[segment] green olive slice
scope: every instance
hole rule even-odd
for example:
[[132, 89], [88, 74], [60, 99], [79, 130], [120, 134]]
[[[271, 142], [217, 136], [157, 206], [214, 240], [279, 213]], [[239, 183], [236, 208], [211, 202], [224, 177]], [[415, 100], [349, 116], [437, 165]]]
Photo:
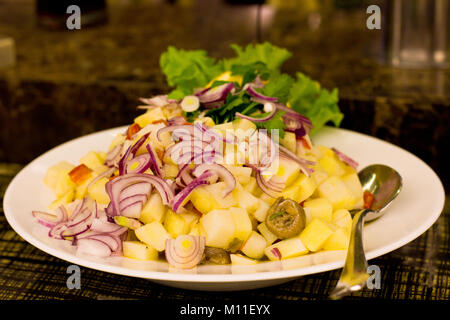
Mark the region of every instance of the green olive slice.
[[305, 228], [306, 218], [304, 210], [298, 203], [291, 199], [285, 199], [280, 196], [274, 203], [269, 210], [266, 217], [266, 224], [268, 229], [280, 239], [287, 239], [298, 235]]

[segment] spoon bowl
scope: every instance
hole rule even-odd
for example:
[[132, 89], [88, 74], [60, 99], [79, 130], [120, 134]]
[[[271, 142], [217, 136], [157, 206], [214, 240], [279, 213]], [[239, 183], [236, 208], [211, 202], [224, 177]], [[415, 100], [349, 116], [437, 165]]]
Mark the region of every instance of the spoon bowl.
[[360, 290], [364, 287], [369, 276], [367, 272], [368, 264], [364, 252], [362, 234], [364, 222], [379, 218], [385, 211], [384, 209], [395, 199], [400, 192], [402, 187], [402, 179], [399, 173], [387, 165], [375, 164], [367, 167], [360, 171], [358, 175], [360, 181], [364, 192], [369, 192], [373, 197], [370, 207], [365, 209], [352, 211], [353, 218], [352, 227], [347, 253], [346, 260], [339, 280], [335, 288], [329, 296], [333, 299], [339, 299], [351, 293], [351, 292]]

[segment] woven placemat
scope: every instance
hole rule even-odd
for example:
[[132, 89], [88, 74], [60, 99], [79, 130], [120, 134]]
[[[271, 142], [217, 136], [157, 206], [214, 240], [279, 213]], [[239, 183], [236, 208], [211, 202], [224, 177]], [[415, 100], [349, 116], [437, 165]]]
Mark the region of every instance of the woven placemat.
[[[3, 196], [7, 186], [16, 173], [21, 169], [20, 165], [0, 163], [0, 300], [13, 299], [33, 300], [52, 299], [140, 299], [187, 300], [217, 302], [244, 299], [293, 300], [319, 300], [328, 299], [328, 295], [335, 285], [340, 274], [340, 270], [305, 276], [285, 284], [261, 289], [247, 291], [214, 293], [184, 290], [163, 286], [144, 279], [116, 275], [81, 267], [81, 289], [69, 289], [66, 284], [68, 277], [67, 268], [70, 263], [51, 256], [27, 243], [15, 233], [6, 220], [3, 211]], [[380, 289], [364, 289], [346, 298], [351, 300], [360, 299], [445, 300], [450, 300], [449, 224], [450, 206], [450, 198], [447, 196], [444, 211], [438, 220], [427, 232], [411, 243], [390, 253], [369, 261], [369, 264], [379, 266], [381, 273]]]

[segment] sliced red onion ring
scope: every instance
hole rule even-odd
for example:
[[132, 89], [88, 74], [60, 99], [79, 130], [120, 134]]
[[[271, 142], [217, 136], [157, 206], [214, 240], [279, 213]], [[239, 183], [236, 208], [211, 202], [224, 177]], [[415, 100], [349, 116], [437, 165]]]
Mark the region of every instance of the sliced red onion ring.
[[[142, 154], [138, 156], [137, 156], [130, 160], [125, 164], [125, 172], [128, 173], [144, 173], [152, 164], [151, 154]], [[135, 168], [132, 167], [135, 166]]]
[[246, 89], [249, 94], [258, 99], [262, 100], [266, 102], [277, 102], [279, 98], [266, 96], [256, 91], [253, 86], [249, 85], [247, 89]]
[[345, 154], [341, 152], [335, 148], [333, 148], [335, 147], [331, 148], [341, 161], [342, 161], [348, 165], [354, 168], [355, 169], [357, 169], [358, 165], [359, 165], [358, 162], [357, 162]]
[[187, 201], [187, 199], [192, 192], [198, 187], [202, 186], [203, 185], [210, 184], [211, 179], [215, 175], [211, 172], [205, 172], [197, 178], [193, 180], [181, 191], [175, 196], [171, 202], [171, 205], [172, 209], [175, 213], [179, 213], [182, 207]]
[[225, 100], [225, 99], [230, 91], [236, 87], [234, 85], [231, 81], [230, 83], [226, 83], [221, 85], [214, 88], [210, 88], [207, 90], [203, 92], [197, 94], [198, 97], [201, 103], [206, 103], [206, 104], [215, 102]]
[[92, 255], [98, 257], [106, 257], [110, 256], [112, 252], [110, 247], [109, 247], [107, 243], [104, 242], [97, 239], [93, 239], [87, 238], [85, 239], [81, 239], [76, 241], [77, 249], [77, 254], [85, 254]]
[[230, 193], [236, 188], [236, 180], [234, 176], [228, 169], [223, 166], [219, 164], [212, 164], [204, 163], [206, 164], [201, 164], [196, 167], [193, 171], [193, 175], [199, 177], [206, 172], [210, 172], [218, 176], [223, 179], [226, 184], [228, 188], [224, 190], [224, 194], [223, 197], [226, 197]]
[[[205, 137], [211, 137], [225, 143], [233, 143], [237, 141], [237, 137], [233, 135], [233, 140], [227, 140], [226, 137], [222, 136], [221, 134], [210, 129], [200, 121], [198, 121], [194, 123], [194, 129], [195, 127], [194, 134], [194, 138], [199, 139], [197, 140], [205, 141]], [[212, 141], [207, 141], [210, 142]]]
[[[150, 144], [146, 144], [148, 145], [146, 146], [150, 160], [149, 162], [151, 165], [153, 169], [153, 170], [157, 176], [162, 177], [162, 167], [161, 162], [158, 157], [152, 146]], [[140, 172], [138, 173], [142, 173], [144, 172]]]
[[206, 243], [206, 239], [202, 236], [186, 235], [181, 235], [174, 239], [167, 239], [165, 247], [165, 255], [168, 262], [172, 267], [180, 269], [189, 269], [195, 267], [201, 261], [205, 247]]
[[130, 156], [134, 157], [139, 149], [146, 140], [148, 137], [150, 133], [146, 133], [148, 134], [143, 135], [136, 143], [128, 148], [124, 155], [121, 159], [118, 164], [119, 171], [119, 175], [121, 175], [125, 174], [125, 169], [126, 163], [130, 160]]
[[254, 122], [263, 122], [268, 121], [274, 117], [278, 110], [275, 106], [272, 111], [266, 116], [262, 118], [258, 118], [245, 115], [242, 114], [238, 112], [235, 113], [235, 116], [240, 118], [248, 120]]
[[[276, 193], [278, 192], [276, 191], [271, 189], [271, 187], [267, 186], [266, 181], [265, 183], [263, 176], [262, 178], [261, 174], [257, 173], [255, 177], [256, 179], [256, 181], [261, 190], [268, 195], [274, 198], [276, 198], [280, 195]], [[281, 189], [280, 193], [282, 191]]]
[[147, 174], [132, 174], [134, 173], [120, 176], [108, 182], [105, 187], [111, 201], [106, 211], [109, 216], [121, 215], [119, 203], [122, 199], [122, 194], [123, 190], [131, 185], [142, 182], [148, 183], [154, 186], [157, 190], [161, 196], [163, 204], [168, 205], [174, 197], [173, 191], [165, 180], [159, 177]]
[[107, 153], [105, 160], [105, 164], [110, 167], [115, 167], [120, 159], [120, 157], [119, 159], [123, 147], [123, 143], [117, 145]]
[[193, 135], [194, 133], [194, 127], [191, 125], [170, 125], [172, 126], [167, 126], [162, 128], [157, 131], [156, 136], [159, 141], [162, 141], [162, 137], [161, 139], [162, 134], [169, 132], [173, 132], [176, 130], [180, 130], [180, 132], [185, 132], [191, 134], [189, 135]]
[[162, 107], [172, 103], [176, 103], [179, 101], [172, 99], [168, 99], [168, 95], [158, 95], [151, 98], [139, 98], [140, 101], [147, 105], [148, 106], [140, 106], [139, 108], [145, 109], [146, 108], [158, 107]]
[[177, 116], [170, 119], [168, 119], [168, 122], [169, 126], [181, 125], [185, 125], [187, 121], [186, 120], [184, 117], [180, 116]]
[[113, 234], [117, 236], [123, 234], [126, 230], [127, 232], [127, 228], [121, 226], [114, 223], [112, 223], [99, 219], [94, 219], [91, 225], [91, 231], [99, 233], [104, 233]]
[[68, 220], [68, 214], [66, 208], [63, 206], [61, 206], [57, 208], [56, 214], [49, 213], [41, 211], [32, 211], [32, 215], [36, 218], [39, 223], [47, 227], [51, 228], [60, 223]]

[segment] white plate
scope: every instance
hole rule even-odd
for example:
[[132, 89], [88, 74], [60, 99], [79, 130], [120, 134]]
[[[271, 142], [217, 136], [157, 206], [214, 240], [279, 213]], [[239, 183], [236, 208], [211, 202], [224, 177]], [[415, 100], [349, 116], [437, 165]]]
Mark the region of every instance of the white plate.
[[[143, 278], [174, 287], [203, 290], [242, 290], [269, 286], [289, 281], [300, 276], [332, 270], [342, 267], [345, 256], [344, 251], [330, 251], [277, 262], [267, 262], [252, 266], [233, 267], [229, 266], [200, 266], [196, 269], [184, 272], [173, 270], [164, 262], [142, 262], [120, 257], [101, 259], [85, 256], [77, 256], [68, 241], [55, 240], [47, 237], [47, 229], [35, 222], [31, 214], [32, 210], [45, 210], [53, 198], [53, 192], [43, 185], [43, 179], [48, 167], [62, 160], [77, 163], [82, 155], [92, 150], [104, 151], [118, 132], [124, 132], [124, 127], [104, 131], [81, 137], [63, 144], [38, 157], [17, 174], [7, 189], [4, 200], [4, 209], [7, 220], [16, 232], [28, 242], [47, 253], [74, 264], [116, 274]], [[403, 190], [381, 218], [366, 225], [364, 231], [364, 245], [369, 260], [399, 248], [421, 235], [437, 220], [444, 206], [445, 193], [441, 182], [435, 173], [421, 160], [412, 154], [398, 147], [372, 137], [346, 130], [327, 127], [318, 133], [313, 139], [315, 143], [336, 148], [356, 159], [362, 168], [370, 164], [379, 163], [388, 165], [397, 170], [403, 178]]]

